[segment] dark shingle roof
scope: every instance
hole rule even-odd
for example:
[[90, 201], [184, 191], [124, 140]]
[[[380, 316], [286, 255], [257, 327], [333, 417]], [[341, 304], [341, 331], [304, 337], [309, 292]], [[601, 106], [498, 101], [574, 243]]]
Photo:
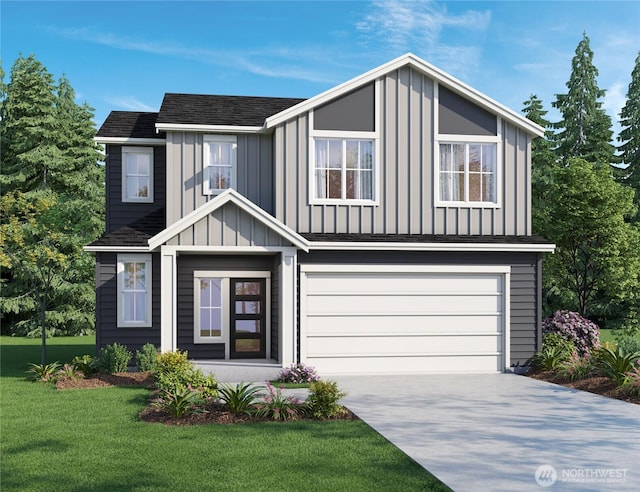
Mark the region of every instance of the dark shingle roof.
[[129, 225], [120, 228], [104, 235], [96, 241], [92, 242], [89, 246], [148, 246], [148, 240], [160, 232], [165, 229], [165, 209], [160, 209], [145, 216]]
[[156, 133], [155, 125], [158, 113], [151, 112], [112, 111], [108, 116], [98, 131], [96, 137], [118, 137], [141, 138], [165, 138], [165, 133]]
[[219, 125], [242, 126], [262, 126], [267, 118], [303, 101], [305, 99], [289, 98], [208, 95], [166, 93], [164, 97], [158, 117], [157, 122], [168, 124]]
[[479, 243], [502, 244], [552, 244], [547, 240], [540, 236], [496, 236], [474, 235], [469, 236], [451, 235], [431, 235], [409, 234], [340, 234], [302, 233], [301, 236], [310, 241], [327, 242], [375, 242], [379, 243], [390, 242], [419, 243]]

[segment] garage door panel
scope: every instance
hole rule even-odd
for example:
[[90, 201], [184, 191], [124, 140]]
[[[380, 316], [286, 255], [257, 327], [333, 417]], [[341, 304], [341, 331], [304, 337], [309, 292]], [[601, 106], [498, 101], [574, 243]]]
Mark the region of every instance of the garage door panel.
[[367, 334], [371, 336], [384, 335], [391, 333], [404, 334], [423, 334], [430, 335], [442, 333], [463, 334], [499, 333], [502, 328], [502, 317], [493, 314], [486, 315], [435, 315], [421, 316], [391, 315], [387, 316], [375, 315], [347, 316], [337, 316], [328, 314], [312, 316], [307, 318], [307, 335], [312, 336], [320, 334], [329, 335], [358, 334]]
[[390, 293], [385, 295], [312, 295], [308, 297], [307, 311], [309, 315], [328, 313], [333, 314], [362, 315], [371, 314], [400, 315], [408, 313], [422, 314], [426, 315], [431, 314], [480, 313], [497, 314], [501, 311], [501, 299], [496, 295], [415, 295], [411, 296], [401, 295], [394, 295]]
[[310, 358], [308, 363], [316, 368], [319, 374], [326, 376], [337, 374], [403, 374], [446, 373], [499, 372], [502, 368], [501, 358], [493, 356], [466, 356], [462, 364], [460, 356], [447, 356], [415, 357], [399, 356], [397, 357], [372, 357], [350, 358], [333, 358], [329, 357], [317, 358]]
[[362, 356], [366, 355], [375, 356], [404, 355], [411, 356], [442, 354], [449, 354], [462, 356], [475, 355], [496, 355], [501, 351], [502, 338], [495, 333], [487, 335], [467, 336], [377, 336], [309, 337], [307, 351], [309, 358], [317, 355], [332, 356]]

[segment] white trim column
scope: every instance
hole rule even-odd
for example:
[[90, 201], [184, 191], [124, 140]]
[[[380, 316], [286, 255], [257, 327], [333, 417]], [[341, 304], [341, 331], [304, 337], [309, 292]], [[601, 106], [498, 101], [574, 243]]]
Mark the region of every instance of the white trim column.
[[162, 246], [161, 249], [161, 327], [160, 348], [162, 353], [177, 350], [177, 278], [176, 251], [174, 247]]
[[297, 268], [297, 248], [288, 248], [282, 251], [279, 272], [279, 315], [279, 353], [282, 366], [285, 367], [297, 362], [296, 310]]

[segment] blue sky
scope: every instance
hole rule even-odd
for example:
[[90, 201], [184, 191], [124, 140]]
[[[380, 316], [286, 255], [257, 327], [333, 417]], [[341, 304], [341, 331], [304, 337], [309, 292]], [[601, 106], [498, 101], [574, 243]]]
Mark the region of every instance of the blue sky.
[[158, 111], [164, 92], [300, 97], [310, 97], [407, 52], [414, 53], [518, 112], [532, 92], [542, 99], [552, 120], [558, 117], [550, 107], [556, 93], [564, 92], [575, 50], [584, 30], [589, 37], [599, 72], [598, 85], [608, 91], [604, 106], [615, 121], [624, 101], [636, 55], [640, 49], [640, 1], [508, 1], [494, 2], [320, 1], [276, 2], [168, 1], [140, 2], [110, 1], [38, 2], [1, 0], [1, 63], [7, 75], [18, 54], [34, 54], [56, 78], [65, 73], [77, 93], [79, 102], [87, 101], [95, 110], [95, 120], [98, 127], [111, 110]]

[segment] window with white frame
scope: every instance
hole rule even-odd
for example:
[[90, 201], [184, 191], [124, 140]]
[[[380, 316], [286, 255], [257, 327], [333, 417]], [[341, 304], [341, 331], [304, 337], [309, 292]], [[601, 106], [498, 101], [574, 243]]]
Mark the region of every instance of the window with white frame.
[[444, 202], [468, 204], [488, 204], [494, 206], [498, 204], [498, 154], [497, 143], [491, 142], [439, 142], [439, 202]]
[[151, 300], [152, 264], [151, 255], [118, 255], [117, 262], [117, 274], [118, 296], [117, 304], [118, 326], [123, 327], [150, 327], [152, 323], [152, 304]]
[[204, 151], [203, 160], [203, 193], [209, 195], [216, 195], [227, 189], [235, 187], [236, 175], [237, 153], [237, 140], [236, 136], [219, 135], [205, 135], [203, 139], [203, 147]]
[[313, 194], [315, 200], [352, 200], [375, 201], [375, 139], [336, 138], [315, 138], [314, 174], [315, 182]]
[[149, 147], [122, 147], [122, 202], [130, 202], [153, 203], [153, 148]]
[[211, 342], [223, 339], [223, 324], [227, 324], [226, 320], [227, 314], [223, 307], [223, 299], [228, 298], [228, 284], [222, 277], [195, 277], [195, 287], [194, 291], [195, 305], [195, 309], [194, 338], [195, 342]]

